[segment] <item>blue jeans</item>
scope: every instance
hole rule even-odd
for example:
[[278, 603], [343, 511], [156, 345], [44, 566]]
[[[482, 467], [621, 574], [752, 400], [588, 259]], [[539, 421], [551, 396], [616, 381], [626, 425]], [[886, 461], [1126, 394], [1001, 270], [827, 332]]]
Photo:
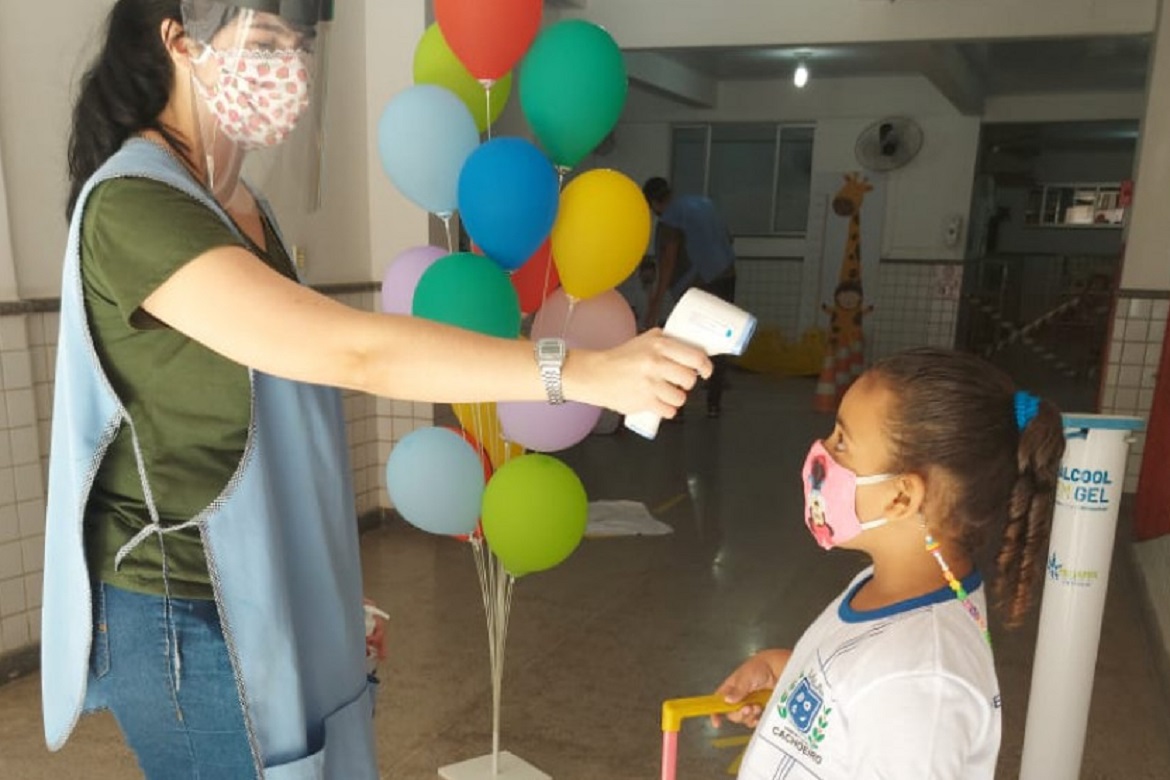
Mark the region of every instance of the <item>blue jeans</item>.
[[[110, 709], [148, 780], [233, 780], [257, 777], [234, 675], [214, 601], [171, 599], [169, 620], [164, 597], [135, 593], [98, 582], [94, 588], [94, 627], [86, 710]], [[175, 663], [176, 639], [179, 663]]]

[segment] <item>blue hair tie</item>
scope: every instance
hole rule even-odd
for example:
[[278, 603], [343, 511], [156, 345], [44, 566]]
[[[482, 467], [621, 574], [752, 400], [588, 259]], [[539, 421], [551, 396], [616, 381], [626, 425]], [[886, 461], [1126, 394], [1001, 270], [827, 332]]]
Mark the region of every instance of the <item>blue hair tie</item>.
[[1017, 391], [1014, 395], [1014, 406], [1017, 425], [1019, 430], [1023, 432], [1031, 422], [1038, 414], [1040, 406], [1040, 398], [1025, 391]]

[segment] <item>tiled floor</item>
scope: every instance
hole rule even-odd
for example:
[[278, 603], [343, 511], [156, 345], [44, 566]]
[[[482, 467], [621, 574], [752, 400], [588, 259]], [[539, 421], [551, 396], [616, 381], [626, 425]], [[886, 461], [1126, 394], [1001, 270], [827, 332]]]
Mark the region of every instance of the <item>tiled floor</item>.
[[[723, 419], [707, 421], [699, 394], [685, 423], [665, 426], [653, 445], [624, 435], [593, 438], [569, 457], [594, 499], [641, 499], [677, 528], [672, 538], [587, 540], [568, 562], [554, 570], [516, 583], [504, 694], [504, 746], [560, 780], [615, 780], [658, 776], [660, 702], [665, 698], [709, 692], [744, 656], [765, 645], [788, 645], [862, 564], [852, 554], [817, 552], [800, 523], [797, 472], [807, 443], [828, 421], [808, 412], [811, 383], [734, 376]], [[485, 753], [490, 747], [490, 692], [481, 602], [471, 553], [458, 543], [395, 525], [366, 534], [364, 548], [368, 592], [392, 612], [392, 653], [381, 689], [376, 723], [383, 776], [408, 780], [431, 778], [445, 764]], [[1118, 554], [1112, 579], [1084, 764], [1083, 778], [1167, 778], [1170, 774], [1170, 716], [1156, 678], [1127, 555]], [[38, 680], [33, 676], [0, 688], [0, 779], [123, 778], [138, 776], [108, 717], [87, 718], [61, 755], [48, 755], [40, 738]], [[1012, 634], [996, 630], [996, 646], [1005, 703], [1005, 732], [999, 777], [1015, 778], [1021, 745], [1034, 628]], [[724, 777], [740, 747], [712, 745], [717, 735], [703, 723], [684, 728], [680, 780]]]

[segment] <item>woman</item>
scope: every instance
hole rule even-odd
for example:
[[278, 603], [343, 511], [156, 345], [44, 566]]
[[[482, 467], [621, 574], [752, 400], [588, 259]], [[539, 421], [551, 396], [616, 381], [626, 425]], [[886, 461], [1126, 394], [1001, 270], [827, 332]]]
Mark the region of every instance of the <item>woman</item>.
[[70, 149], [70, 237], [64, 270], [50, 474], [42, 652], [46, 741], [60, 748], [83, 710], [110, 709], [148, 778], [376, 778], [355, 517], [338, 388], [433, 402], [564, 399], [672, 416], [697, 377], [712, 370], [705, 356], [654, 331], [610, 352], [565, 351], [560, 343], [533, 345], [484, 337], [420, 320], [354, 311], [299, 285], [270, 214], [239, 178], [246, 152], [282, 142], [307, 108], [315, 25], [333, 4], [316, 0], [118, 0], [110, 15], [106, 40], [77, 98]]

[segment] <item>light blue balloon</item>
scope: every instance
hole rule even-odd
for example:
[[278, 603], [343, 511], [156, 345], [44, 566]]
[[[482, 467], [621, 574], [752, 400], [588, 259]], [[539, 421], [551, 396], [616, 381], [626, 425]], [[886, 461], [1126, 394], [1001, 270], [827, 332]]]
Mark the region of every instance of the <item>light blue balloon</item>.
[[447, 89], [433, 85], [419, 85], [407, 89], [395, 96], [386, 107], [380, 119], [378, 129], [378, 146], [383, 168], [394, 185], [409, 199], [429, 212], [448, 216], [457, 209], [459, 176], [466, 160], [479, 145], [480, 137], [474, 118], [461, 100]]
[[519, 268], [528, 261], [548, 237], [556, 218], [559, 202], [559, 178], [551, 162], [534, 144], [521, 138], [503, 137], [485, 143], [473, 152], [466, 161], [459, 180], [459, 210], [463, 224], [472, 240], [507, 272]]
[[386, 480], [389, 496], [396, 509], [408, 522], [422, 530], [439, 535], [462, 536], [471, 534], [478, 526], [485, 483], [483, 462], [466, 440], [453, 430], [432, 427], [415, 430], [394, 446], [386, 464]]

